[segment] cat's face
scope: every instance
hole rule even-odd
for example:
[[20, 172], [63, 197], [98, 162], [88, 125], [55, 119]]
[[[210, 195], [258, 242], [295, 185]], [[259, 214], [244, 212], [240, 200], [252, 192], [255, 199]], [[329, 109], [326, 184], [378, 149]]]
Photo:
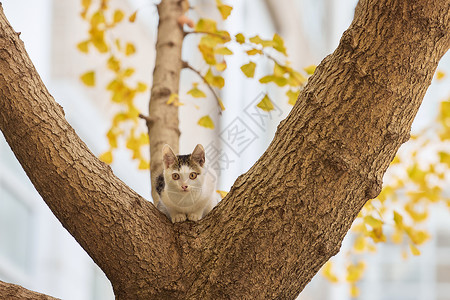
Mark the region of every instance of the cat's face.
[[[170, 193], [177, 193], [177, 195], [182, 197], [178, 197], [179, 201], [184, 203], [186, 205], [190, 205], [195, 201], [195, 197], [201, 193], [204, 177], [204, 171], [205, 153], [203, 148], [199, 143], [191, 154], [185, 155], [176, 155], [168, 145], [163, 146], [163, 154], [164, 176], [167, 191]], [[179, 203], [181, 206], [183, 203]]]

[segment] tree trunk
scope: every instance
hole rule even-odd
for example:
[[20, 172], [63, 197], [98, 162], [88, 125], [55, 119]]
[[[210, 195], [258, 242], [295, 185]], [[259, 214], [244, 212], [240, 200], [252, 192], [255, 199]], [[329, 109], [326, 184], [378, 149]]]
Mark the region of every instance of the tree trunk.
[[184, 36], [182, 28], [176, 20], [183, 14], [182, 7], [182, 2], [187, 0], [163, 0], [158, 6], [159, 19], [158, 34], [156, 46], [156, 57], [149, 109], [150, 122], [147, 122], [150, 142], [150, 169], [152, 189], [152, 197], [155, 204], [159, 201], [155, 186], [155, 178], [163, 171], [162, 162], [162, 147], [168, 143], [177, 154], [179, 151], [179, 140], [180, 132], [179, 128], [178, 109], [177, 105], [166, 105], [171, 94], [178, 94], [179, 90], [179, 83], [182, 66], [181, 52]]
[[6, 283], [0, 280], [0, 299], [13, 300], [56, 300], [58, 299], [53, 297], [42, 294], [28, 290], [20, 286], [13, 284]]
[[0, 56], [0, 127], [13, 151], [44, 200], [65, 227], [103, 270], [112, 283], [117, 299], [294, 299], [328, 259], [339, 251], [340, 245], [351, 224], [366, 201], [377, 196], [381, 189], [382, 177], [400, 145], [408, 140], [411, 124], [440, 59], [450, 46], [450, 0], [361, 0], [356, 8], [354, 21], [344, 34], [337, 49], [318, 66], [288, 117], [280, 123], [274, 139], [268, 149], [249, 171], [238, 178], [228, 196], [202, 221], [173, 224], [152, 205], [139, 196], [113, 175], [110, 168], [95, 158], [66, 122], [61, 108], [56, 104], [43, 85], [16, 34], [7, 22], [2, 11], [0, 18], [1, 51]]

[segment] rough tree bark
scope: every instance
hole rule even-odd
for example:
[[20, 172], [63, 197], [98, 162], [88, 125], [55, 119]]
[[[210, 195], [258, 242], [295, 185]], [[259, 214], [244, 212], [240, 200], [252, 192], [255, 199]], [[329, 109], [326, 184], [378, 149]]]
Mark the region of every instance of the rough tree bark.
[[53, 298], [53, 297], [42, 294], [24, 289], [23, 287], [13, 284], [11, 284], [0, 281], [0, 298], [2, 299], [13, 300], [15, 299], [19, 300], [57, 300], [57, 298]]
[[152, 189], [152, 197], [155, 205], [159, 200], [155, 187], [155, 179], [162, 171], [162, 147], [168, 143], [177, 154], [179, 150], [179, 137], [180, 135], [178, 113], [178, 107], [174, 105], [168, 106], [166, 103], [171, 94], [178, 94], [179, 88], [179, 83], [182, 66], [181, 52], [184, 36], [182, 28], [177, 21], [179, 17], [183, 14], [182, 2], [187, 0], [164, 0], [157, 6], [159, 15], [158, 36], [156, 46], [156, 56], [149, 108], [149, 118], [147, 122], [150, 141], [150, 169]]
[[0, 127], [13, 151], [44, 200], [65, 227], [103, 270], [111, 282], [117, 299], [294, 299], [328, 259], [339, 251], [341, 242], [357, 214], [368, 199], [376, 197], [381, 188], [381, 178], [400, 145], [408, 140], [411, 124], [440, 59], [450, 46], [450, 0], [361, 0], [356, 8], [354, 21], [344, 34], [337, 49], [318, 66], [288, 117], [280, 123], [275, 137], [268, 149], [248, 172], [240, 176], [227, 196], [206, 218], [198, 222], [172, 224], [150, 204], [116, 178], [108, 167], [95, 158], [66, 122], [62, 111], [45, 88], [26, 54], [21, 41], [0, 13]]

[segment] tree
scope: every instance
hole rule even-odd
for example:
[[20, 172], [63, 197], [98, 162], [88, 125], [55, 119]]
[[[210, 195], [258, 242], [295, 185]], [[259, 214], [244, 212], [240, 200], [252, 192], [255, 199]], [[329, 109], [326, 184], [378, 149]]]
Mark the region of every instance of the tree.
[[[117, 299], [294, 299], [325, 262], [339, 251], [341, 241], [364, 204], [379, 194], [383, 175], [400, 145], [408, 140], [411, 124], [440, 59], [450, 47], [450, 2], [446, 0], [419, 1], [395, 0], [361, 0], [356, 7], [354, 19], [334, 53], [324, 59], [301, 93], [289, 116], [280, 123], [274, 139], [267, 150], [249, 171], [239, 177], [224, 200], [203, 221], [173, 224], [155, 208], [115, 177], [110, 168], [91, 153], [64, 119], [64, 113], [45, 88], [27, 56], [22, 43], [1, 12], [0, 29], [3, 44], [0, 63], [0, 127], [8, 143], [34, 185], [54, 214], [105, 273], [111, 282]], [[181, 3], [173, 0], [164, 0], [158, 7], [160, 15], [160, 33], [163, 26], [177, 28], [176, 19], [182, 14]], [[180, 72], [182, 64], [176, 62], [171, 70], [157, 56], [156, 72]], [[153, 85], [156, 95], [167, 97], [171, 88]], [[176, 42], [164, 44], [167, 53], [180, 46]], [[177, 130], [166, 134], [177, 139]], [[6, 295], [5, 289], [0, 287], [0, 296]], [[154, 119], [154, 129], [161, 120]]]

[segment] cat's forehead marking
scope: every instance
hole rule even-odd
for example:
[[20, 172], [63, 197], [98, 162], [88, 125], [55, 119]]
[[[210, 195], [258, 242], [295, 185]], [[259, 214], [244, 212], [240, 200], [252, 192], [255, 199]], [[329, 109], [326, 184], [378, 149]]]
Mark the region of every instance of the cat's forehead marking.
[[173, 165], [173, 169], [178, 170], [180, 171], [183, 166], [186, 166], [190, 169], [186, 172], [190, 172], [192, 170], [200, 174], [201, 173], [201, 169], [199, 165], [196, 163], [191, 161], [191, 154], [186, 154], [188, 155], [177, 155], [177, 160], [175, 164]]

